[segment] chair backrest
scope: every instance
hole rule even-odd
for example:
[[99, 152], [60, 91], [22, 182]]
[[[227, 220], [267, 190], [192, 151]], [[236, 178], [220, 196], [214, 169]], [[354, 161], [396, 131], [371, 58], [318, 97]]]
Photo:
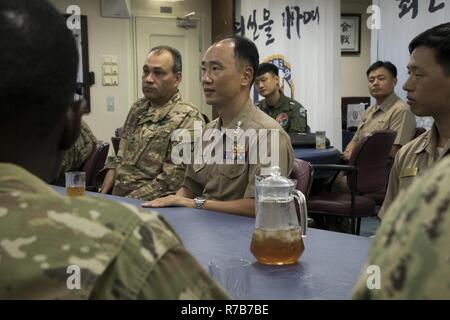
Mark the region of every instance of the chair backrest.
[[86, 172], [86, 186], [96, 186], [96, 178], [99, 171], [103, 168], [108, 154], [109, 148], [109, 142], [104, 142], [97, 145], [93, 150], [88, 158], [85, 162], [82, 168], [82, 171]]
[[120, 137], [111, 137], [111, 140], [115, 154], [116, 156], [118, 152], [121, 139]]
[[417, 127], [416, 126], [415, 131], [413, 138], [414, 139], [421, 135], [422, 134], [426, 131], [426, 129], [422, 127]]
[[313, 175], [314, 171], [312, 166], [309, 162], [299, 159], [294, 159], [293, 169], [290, 178], [297, 180], [297, 185], [296, 189], [302, 192], [307, 199], [312, 185], [313, 179]]
[[115, 137], [119, 137], [119, 139], [122, 135], [123, 127], [118, 127], [120, 128], [116, 128], [115, 131]]
[[[357, 168], [356, 191], [358, 193], [366, 193], [382, 191], [386, 189], [388, 178], [388, 157], [391, 150], [397, 133], [392, 130], [381, 130], [379, 131], [375, 131], [361, 138], [355, 147], [349, 160], [349, 165], [353, 165]], [[351, 188], [351, 175], [348, 175], [347, 183]]]

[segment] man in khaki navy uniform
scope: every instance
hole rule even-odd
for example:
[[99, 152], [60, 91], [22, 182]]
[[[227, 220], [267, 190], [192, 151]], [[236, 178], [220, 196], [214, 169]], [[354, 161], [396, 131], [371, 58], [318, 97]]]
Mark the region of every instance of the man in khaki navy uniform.
[[[83, 103], [71, 101], [76, 85], [77, 63], [77, 50], [72, 34], [67, 28], [64, 18], [52, 5], [42, 0], [1, 0], [0, 5], [0, 36], [5, 50], [0, 50], [0, 67], [3, 75], [0, 79], [0, 127], [2, 131], [0, 162], [0, 299], [222, 299], [230, 297], [209, 276], [185, 249], [171, 227], [155, 212], [143, 212], [132, 206], [95, 197], [78, 197], [68, 198], [60, 195], [46, 184], [56, 176], [63, 151], [69, 149], [79, 134]], [[38, 67], [29, 68], [38, 61]]]
[[[353, 292], [353, 299], [397, 299], [401, 300], [410, 299], [450, 299], [450, 252], [449, 248], [450, 240], [450, 195], [449, 191], [450, 169], [450, 156], [446, 156], [425, 174], [415, 179], [410, 188], [401, 193], [390, 207], [378, 230], [367, 259]], [[379, 267], [380, 274], [369, 272], [368, 266], [375, 266]], [[380, 288], [369, 288], [367, 284], [375, 284], [378, 275]]]
[[107, 194], [112, 188], [112, 194], [126, 197], [149, 200], [175, 193], [181, 185], [186, 168], [184, 164], [175, 165], [171, 159], [171, 151], [177, 143], [170, 140], [172, 133], [178, 129], [193, 130], [195, 121], [204, 121], [202, 115], [196, 107], [183, 101], [178, 90], [182, 77], [182, 65], [181, 56], [177, 49], [166, 46], [160, 46], [151, 49], [143, 69], [142, 84], [143, 92], [145, 97], [135, 102], [131, 108], [122, 131], [121, 140], [117, 157], [108, 160], [104, 170], [108, 170], [102, 186], [102, 192]]
[[450, 62], [448, 48], [450, 44], [450, 31], [449, 24], [445, 24], [438, 29], [432, 29], [420, 35], [411, 42], [409, 48], [411, 55], [408, 67], [409, 77], [402, 88], [407, 91], [408, 103], [416, 116], [431, 116], [435, 120], [431, 129], [412, 141], [401, 149], [396, 157], [390, 174], [388, 187], [385, 199], [379, 215], [383, 219], [388, 208], [400, 191], [407, 189], [417, 175], [421, 175], [435, 162], [439, 161], [450, 148]]
[[52, 184], [60, 185], [64, 185], [65, 181], [65, 173], [71, 171], [76, 171], [80, 170], [82, 166], [86, 161], [91, 154], [93, 149], [97, 144], [97, 140], [95, 136], [92, 132], [88, 125], [81, 119], [80, 135], [74, 144], [70, 149], [65, 152], [63, 157], [60, 170], [58, 175], [58, 179]]
[[353, 138], [346, 148], [342, 155], [342, 159], [348, 161], [354, 148], [361, 137], [365, 134], [378, 130], [384, 130], [388, 129], [393, 130], [397, 133], [390, 155], [392, 158], [402, 146], [410, 141], [414, 135], [416, 124], [415, 118], [409, 107], [394, 93], [394, 89], [397, 82], [397, 69], [392, 63], [388, 62], [377, 61], [369, 67], [366, 73], [368, 78], [368, 86], [371, 96], [376, 99], [376, 104], [367, 109], [364, 114], [362, 122], [359, 126]]
[[[214, 107], [220, 117], [208, 124], [206, 129], [240, 129], [244, 130], [253, 129], [258, 133], [262, 129], [274, 129], [278, 134], [279, 140], [275, 147], [279, 160], [278, 165], [283, 176], [289, 176], [293, 167], [294, 156], [289, 136], [276, 121], [254, 106], [250, 98], [250, 89], [254, 81], [255, 71], [258, 65], [259, 55], [255, 44], [243, 37], [234, 36], [213, 44], [204, 55], [202, 63], [202, 82], [206, 102]], [[248, 159], [251, 155], [249, 145], [255, 146], [262, 140], [258, 140], [243, 146], [236, 145], [234, 150], [226, 150], [223, 157], [232, 160], [240, 158], [246, 160], [244, 164], [205, 164], [205, 158], [201, 164], [188, 165], [182, 186], [175, 195], [148, 202], [142, 205], [152, 207], [175, 206], [183, 206], [230, 213], [255, 217], [255, 175], [259, 175], [263, 166], [260, 162], [255, 164], [249, 163]], [[206, 130], [204, 141], [208, 133]], [[204, 149], [209, 145], [205, 144]]]
[[307, 124], [306, 109], [298, 102], [291, 98], [286, 97], [281, 91], [279, 81], [279, 71], [277, 67], [270, 63], [261, 63], [256, 74], [255, 85], [260, 95], [266, 98], [256, 103], [259, 108], [277, 121], [287, 133], [304, 133], [311, 132]]

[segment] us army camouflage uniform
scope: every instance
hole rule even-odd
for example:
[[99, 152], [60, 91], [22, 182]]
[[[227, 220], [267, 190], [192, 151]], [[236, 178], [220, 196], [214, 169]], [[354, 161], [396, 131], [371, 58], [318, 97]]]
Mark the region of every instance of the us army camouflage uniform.
[[139, 99], [131, 108], [123, 129], [117, 157], [110, 159], [104, 169], [115, 169], [115, 180], [113, 194], [123, 196], [145, 200], [149, 200], [173, 194], [178, 190], [183, 180], [185, 169], [185, 164], [175, 165], [171, 159], [171, 152], [176, 143], [171, 141], [171, 135], [175, 129], [186, 129], [191, 131], [193, 136], [194, 121], [203, 121], [203, 117], [196, 107], [181, 100], [181, 96], [178, 92], [167, 104], [162, 107], [156, 108], [152, 107], [147, 99]]
[[267, 105], [266, 99], [262, 100], [256, 104], [259, 108], [277, 121], [283, 128], [286, 132], [290, 133], [301, 132], [303, 133], [310, 132], [310, 129], [307, 124], [306, 109], [299, 103], [295, 100], [291, 98], [286, 97], [282, 92], [281, 97], [276, 105], [272, 107]]
[[[450, 189], [449, 185], [450, 175], [450, 157], [448, 156], [439, 162], [423, 176], [417, 178], [406, 192], [401, 193], [389, 209], [377, 233], [366, 264], [363, 269], [354, 291], [353, 298], [360, 299], [450, 299]], [[374, 283], [373, 278], [367, 278], [375, 275], [366, 273], [366, 268], [369, 264], [379, 266], [381, 273], [381, 290], [367, 288], [367, 279], [370, 285]]]
[[87, 124], [83, 121], [81, 121], [80, 135], [72, 147], [64, 154], [60, 170], [58, 176], [57, 183], [63, 185], [65, 180], [65, 172], [74, 171], [80, 170], [82, 166], [92, 152], [93, 148], [97, 143], [97, 140]]
[[[0, 163], [0, 299], [204, 299], [224, 299], [229, 297], [208, 275], [184, 248], [171, 228], [157, 213], [149, 211], [143, 212], [132, 206], [99, 198], [83, 197], [69, 198], [61, 196], [42, 181], [20, 167], [10, 164]], [[79, 274], [79, 290], [74, 289], [78, 283]]]

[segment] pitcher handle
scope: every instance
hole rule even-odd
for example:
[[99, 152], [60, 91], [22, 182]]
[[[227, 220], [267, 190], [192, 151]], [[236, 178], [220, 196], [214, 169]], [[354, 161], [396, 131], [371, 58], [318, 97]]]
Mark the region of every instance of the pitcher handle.
[[[302, 237], [306, 237], [307, 225], [307, 208], [305, 196], [299, 190], [295, 190], [294, 193], [294, 197], [298, 203], [298, 207], [300, 211], [301, 212], [297, 212], [297, 219], [299, 215], [300, 217], [299, 221], [301, 228], [301, 235]], [[303, 207], [303, 211], [299, 208]]]

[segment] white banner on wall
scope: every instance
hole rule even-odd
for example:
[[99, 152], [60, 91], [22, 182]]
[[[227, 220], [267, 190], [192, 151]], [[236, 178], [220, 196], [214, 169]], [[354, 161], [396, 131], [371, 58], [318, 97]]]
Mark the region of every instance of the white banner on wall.
[[[450, 0], [373, 0], [373, 5], [380, 7], [381, 28], [372, 30], [372, 35], [371, 58], [372, 62], [379, 60], [388, 60], [395, 64], [398, 70], [398, 83], [396, 92], [402, 99], [406, 99], [406, 92], [401, 88], [407, 79], [407, 65], [409, 62], [409, 56], [408, 45], [413, 38], [420, 33], [432, 27], [446, 22], [450, 22]], [[432, 119], [428, 118], [417, 118], [418, 126], [429, 128], [432, 123]]]
[[[266, 0], [236, 0], [236, 20], [235, 25], [238, 34], [245, 36], [256, 43], [259, 51], [260, 62], [271, 62], [278, 66], [285, 94], [292, 97], [298, 101], [307, 109], [308, 123], [312, 131], [324, 130], [334, 146], [341, 149], [342, 139], [341, 130], [340, 85], [340, 1], [318, 0], [274, 1]], [[261, 99], [253, 88], [252, 96], [255, 102]]]

